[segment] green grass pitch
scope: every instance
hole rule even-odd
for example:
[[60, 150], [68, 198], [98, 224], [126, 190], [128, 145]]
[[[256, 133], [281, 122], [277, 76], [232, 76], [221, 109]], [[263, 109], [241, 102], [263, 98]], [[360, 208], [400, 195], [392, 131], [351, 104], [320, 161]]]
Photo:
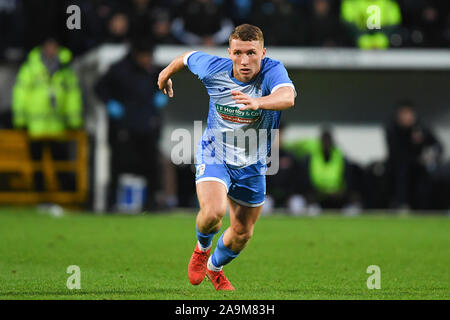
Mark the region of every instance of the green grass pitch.
[[[3, 208], [0, 212], [0, 299], [212, 299], [277, 299], [450, 299], [450, 220], [448, 216], [421, 216], [399, 217], [384, 215], [369, 215], [357, 217], [344, 217], [336, 215], [325, 215], [313, 218], [278, 215], [263, 217], [257, 222], [253, 238], [238, 258], [224, 268], [226, 274], [237, 290], [233, 292], [215, 292], [211, 283], [204, 281], [198, 286], [192, 286], [187, 279], [187, 264], [195, 244], [195, 215], [182, 213], [137, 215], [99, 215], [76, 213], [68, 213], [58, 218], [32, 210]], [[69, 276], [66, 272], [69, 265], [78, 265], [81, 270], [81, 290], [67, 290], [66, 281]], [[378, 265], [381, 270], [381, 289], [368, 290], [366, 283], [368, 276], [366, 270], [369, 265]], [[227, 215], [222, 231], [228, 226], [229, 220]]]

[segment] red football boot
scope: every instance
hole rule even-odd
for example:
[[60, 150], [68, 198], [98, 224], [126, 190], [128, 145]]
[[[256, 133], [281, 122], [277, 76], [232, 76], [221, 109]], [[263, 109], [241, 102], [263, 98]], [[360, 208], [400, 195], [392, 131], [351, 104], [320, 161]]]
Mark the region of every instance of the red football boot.
[[198, 285], [202, 282], [205, 277], [207, 267], [207, 263], [208, 259], [211, 249], [205, 252], [200, 249], [197, 242], [196, 247], [190, 259], [188, 267], [188, 277], [190, 282], [194, 285]]
[[213, 284], [217, 291], [221, 290], [230, 291], [236, 290], [235, 289], [231, 284], [229, 280], [226, 277], [223, 271], [223, 270], [217, 272], [206, 269], [206, 274], [209, 279]]

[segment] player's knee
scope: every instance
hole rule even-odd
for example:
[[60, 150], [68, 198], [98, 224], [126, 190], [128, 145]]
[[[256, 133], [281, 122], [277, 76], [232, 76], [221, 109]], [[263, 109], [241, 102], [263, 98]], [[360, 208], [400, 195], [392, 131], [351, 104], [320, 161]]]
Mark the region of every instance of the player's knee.
[[210, 228], [219, 225], [222, 219], [225, 214], [226, 209], [223, 209], [223, 210], [219, 207], [209, 207], [211, 208], [206, 208], [201, 210], [201, 222], [205, 227]]

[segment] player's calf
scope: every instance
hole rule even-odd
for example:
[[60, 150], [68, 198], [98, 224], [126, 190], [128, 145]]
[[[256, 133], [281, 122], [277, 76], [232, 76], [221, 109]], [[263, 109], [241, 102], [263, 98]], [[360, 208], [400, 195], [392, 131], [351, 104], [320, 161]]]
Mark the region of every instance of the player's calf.
[[236, 252], [240, 252], [241, 251], [245, 248], [252, 237], [253, 233], [253, 230], [246, 229], [234, 227], [230, 227], [227, 232], [228, 233], [226, 236], [227, 238], [225, 242], [229, 243], [228, 247], [234, 251]]

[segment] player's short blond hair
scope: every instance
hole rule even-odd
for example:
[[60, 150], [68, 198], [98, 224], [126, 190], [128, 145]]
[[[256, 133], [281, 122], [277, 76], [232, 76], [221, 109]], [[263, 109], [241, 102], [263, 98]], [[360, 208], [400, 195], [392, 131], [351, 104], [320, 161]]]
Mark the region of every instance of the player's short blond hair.
[[231, 45], [231, 40], [236, 39], [244, 41], [260, 41], [264, 47], [264, 38], [261, 29], [256, 26], [248, 24], [243, 24], [236, 27], [235, 28], [231, 34], [229, 38], [229, 42]]

